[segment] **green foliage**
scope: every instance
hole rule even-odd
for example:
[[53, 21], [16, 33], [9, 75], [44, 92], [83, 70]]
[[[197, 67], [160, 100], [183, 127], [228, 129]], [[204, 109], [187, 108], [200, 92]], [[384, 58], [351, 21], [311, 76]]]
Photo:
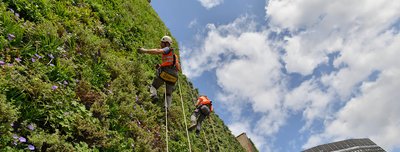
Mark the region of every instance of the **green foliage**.
[[[155, 75], [154, 65], [160, 62], [160, 56], [145, 55], [135, 53], [138, 47], [154, 48], [159, 47], [159, 41], [162, 35], [172, 35], [146, 0], [116, 0], [112, 1], [100, 0], [87, 1], [83, 0], [53, 1], [47, 0], [2, 0], [0, 4], [0, 61], [5, 62], [0, 67], [0, 151], [26, 151], [29, 144], [34, 145], [37, 151], [137, 151], [165, 151], [166, 147], [165, 112], [163, 108], [162, 96], [165, 92], [163, 87], [158, 90], [162, 98], [157, 103], [150, 100], [148, 87]], [[192, 131], [188, 140], [185, 129], [184, 114], [188, 124], [191, 113], [194, 109], [193, 102], [199, 93], [183, 74], [179, 74], [181, 94], [177, 85], [173, 95], [173, 104], [168, 114], [168, 146], [170, 151], [189, 151], [188, 144], [190, 139], [193, 152], [204, 151], [243, 151], [233, 135], [218, 117], [213, 114], [203, 125], [203, 135], [197, 138]], [[182, 111], [180, 96], [182, 96], [184, 111]], [[20, 137], [26, 138], [26, 142], [19, 142]], [[179, 44], [174, 43], [176, 49]]]

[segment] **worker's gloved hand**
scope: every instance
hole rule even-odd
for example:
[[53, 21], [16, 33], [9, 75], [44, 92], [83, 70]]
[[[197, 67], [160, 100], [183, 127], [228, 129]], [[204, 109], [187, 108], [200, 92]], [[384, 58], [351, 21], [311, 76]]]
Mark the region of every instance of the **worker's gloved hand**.
[[143, 53], [147, 50], [143, 48], [139, 48], [137, 49], [138, 53]]

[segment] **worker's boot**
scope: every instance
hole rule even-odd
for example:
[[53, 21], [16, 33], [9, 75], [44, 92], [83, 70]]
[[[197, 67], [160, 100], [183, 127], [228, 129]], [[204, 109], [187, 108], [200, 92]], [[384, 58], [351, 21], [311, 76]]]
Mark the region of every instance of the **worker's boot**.
[[197, 125], [196, 121], [197, 121], [195, 116], [193, 114], [191, 117], [191, 124], [188, 129], [191, 130], [193, 130], [196, 126]]

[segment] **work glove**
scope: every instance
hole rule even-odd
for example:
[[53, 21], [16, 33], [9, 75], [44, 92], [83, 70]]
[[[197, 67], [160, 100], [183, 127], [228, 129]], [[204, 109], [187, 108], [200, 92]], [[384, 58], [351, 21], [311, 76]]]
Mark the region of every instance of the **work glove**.
[[137, 49], [138, 53], [143, 53], [147, 50], [143, 48], [139, 48]]

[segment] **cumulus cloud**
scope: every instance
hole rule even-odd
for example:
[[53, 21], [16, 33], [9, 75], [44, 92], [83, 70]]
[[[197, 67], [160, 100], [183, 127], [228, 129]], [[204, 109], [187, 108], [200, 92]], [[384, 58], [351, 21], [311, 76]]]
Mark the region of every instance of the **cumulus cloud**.
[[364, 82], [360, 88], [362, 95], [351, 99], [339, 112], [337, 112], [335, 120], [326, 125], [326, 128], [324, 132], [319, 134], [313, 135], [303, 147], [309, 147], [314, 146], [330, 139], [333, 140], [342, 140], [348, 138], [363, 138], [368, 137], [379, 145], [390, 151], [394, 148], [399, 147], [400, 143], [397, 139], [400, 135], [400, 119], [397, 118], [400, 114], [400, 102], [398, 102], [400, 95], [397, 93], [400, 85], [400, 81], [398, 79], [400, 76], [400, 71], [397, 67], [396, 68], [388, 69], [381, 73], [380, 77], [375, 82]]
[[208, 9], [210, 9], [223, 3], [224, 0], [198, 0], [201, 4], [202, 6]]
[[[394, 85], [400, 81], [393, 78], [400, 77], [399, 73], [392, 70], [400, 65], [395, 56], [400, 55], [399, 51], [400, 47], [398, 29], [393, 25], [399, 23], [400, 3], [393, 1], [378, 1], [369, 0], [361, 2], [351, 2], [339, 0], [326, 2], [320, 1], [271, 0], [266, 8], [270, 25], [276, 28], [289, 30], [293, 35], [285, 38], [286, 42], [283, 47], [287, 53], [283, 56], [287, 72], [299, 73], [303, 75], [311, 75], [318, 66], [327, 63], [327, 55], [338, 51], [340, 55], [334, 61], [333, 66], [338, 70], [315, 79], [317, 83], [321, 83], [326, 89], [318, 87], [308, 81], [296, 88], [286, 96], [285, 104], [289, 109], [298, 110], [304, 110], [303, 118], [308, 121], [316, 120], [322, 115], [328, 115], [323, 118], [326, 127], [322, 133], [313, 135], [303, 147], [308, 147], [325, 142], [355, 137], [368, 137], [389, 150], [400, 144], [387, 133], [398, 135], [398, 131], [393, 130], [400, 130], [400, 126], [395, 119], [388, 119], [398, 115], [399, 108], [395, 96], [390, 93], [390, 89], [400, 89], [400, 85]], [[337, 112], [327, 113], [322, 110], [330, 110], [329, 105], [334, 104], [336, 97], [346, 105]], [[377, 80], [367, 83], [372, 73], [381, 72]], [[386, 79], [393, 80], [392, 84], [388, 84]], [[378, 108], [375, 113], [368, 109]], [[372, 85], [374, 89], [365, 89]], [[381, 102], [373, 102], [372, 98]], [[391, 72], [391, 77], [385, 75]], [[321, 103], [315, 104], [318, 99]]]
[[[249, 132], [248, 136], [257, 140], [256, 145], [266, 151], [274, 147], [266, 143], [265, 139], [273, 137], [285, 125], [290, 125], [287, 119], [295, 113], [302, 113], [302, 118], [305, 123], [299, 132], [307, 132], [312, 134], [302, 148], [308, 148], [318, 144], [351, 138], [363, 138], [368, 137], [389, 151], [394, 148], [399, 148], [400, 143], [395, 138], [400, 135], [400, 122], [398, 118], [400, 107], [398, 100], [400, 96], [395, 91], [400, 90], [400, 74], [399, 70], [400, 60], [396, 59], [400, 56], [400, 36], [398, 26], [400, 19], [400, 3], [390, 0], [375, 1], [371, 0], [353, 2], [342, 0], [329, 1], [307, 0], [270, 0], [266, 7], [268, 25], [261, 29], [257, 29], [256, 23], [250, 16], [243, 16], [226, 25], [220, 25], [208, 24], [206, 37], [201, 42], [202, 46], [194, 48], [183, 47], [186, 52], [182, 52], [184, 71], [189, 77], [194, 78], [202, 75], [206, 71], [215, 71], [218, 85], [221, 89], [217, 96], [223, 103], [231, 105], [227, 110], [232, 111], [234, 120], [239, 120], [241, 124], [236, 123], [228, 124], [233, 132]], [[295, 87], [290, 89], [288, 84], [292, 83], [291, 74], [298, 74], [304, 79]], [[324, 128], [320, 128], [317, 133], [310, 131], [315, 121], [320, 121]], [[242, 107], [250, 107], [242, 105], [251, 105], [251, 112], [262, 117], [249, 117]], [[270, 33], [281, 35], [281, 31], [288, 31], [281, 39], [270, 39]], [[330, 66], [329, 72], [318, 71], [321, 65]], [[338, 53], [335, 58], [329, 56], [334, 53]]]
[[[183, 54], [183, 62], [185, 73], [191, 77], [195, 77], [207, 70], [215, 70], [218, 85], [222, 88], [218, 95], [218, 101], [230, 106], [225, 106], [232, 114], [232, 118], [236, 121], [242, 122], [240, 127], [239, 124], [229, 124], [237, 128], [246, 128], [246, 132], [250, 138], [255, 139], [256, 146], [265, 147], [262, 149], [269, 149], [260, 135], [271, 135], [277, 132], [284, 122], [285, 113], [274, 111], [281, 106], [282, 95], [284, 91], [281, 87], [276, 87], [282, 85], [282, 74], [281, 69], [282, 65], [279, 61], [279, 53], [274, 47], [268, 39], [268, 35], [267, 31], [257, 31], [256, 26], [251, 16], [242, 16], [231, 23], [226, 25], [216, 26], [212, 24], [208, 25], [209, 32], [204, 40], [202, 47], [195, 51], [185, 48], [189, 51]], [[243, 123], [245, 113], [243, 108], [245, 104], [250, 104], [253, 112], [258, 112], [264, 115], [261, 120], [253, 120], [256, 118], [251, 118]], [[258, 124], [253, 128], [245, 127], [250, 125], [250, 121]]]
[[306, 122], [302, 129], [303, 130], [307, 130], [312, 125], [313, 121], [317, 120], [321, 120], [328, 119], [332, 113], [330, 106], [332, 101], [334, 100], [334, 95], [329, 92], [325, 92], [316, 84], [321, 80], [315, 79], [310, 79], [312, 80], [305, 81], [298, 87], [289, 92], [285, 96], [284, 105], [285, 109], [295, 112], [303, 111], [303, 118]]

